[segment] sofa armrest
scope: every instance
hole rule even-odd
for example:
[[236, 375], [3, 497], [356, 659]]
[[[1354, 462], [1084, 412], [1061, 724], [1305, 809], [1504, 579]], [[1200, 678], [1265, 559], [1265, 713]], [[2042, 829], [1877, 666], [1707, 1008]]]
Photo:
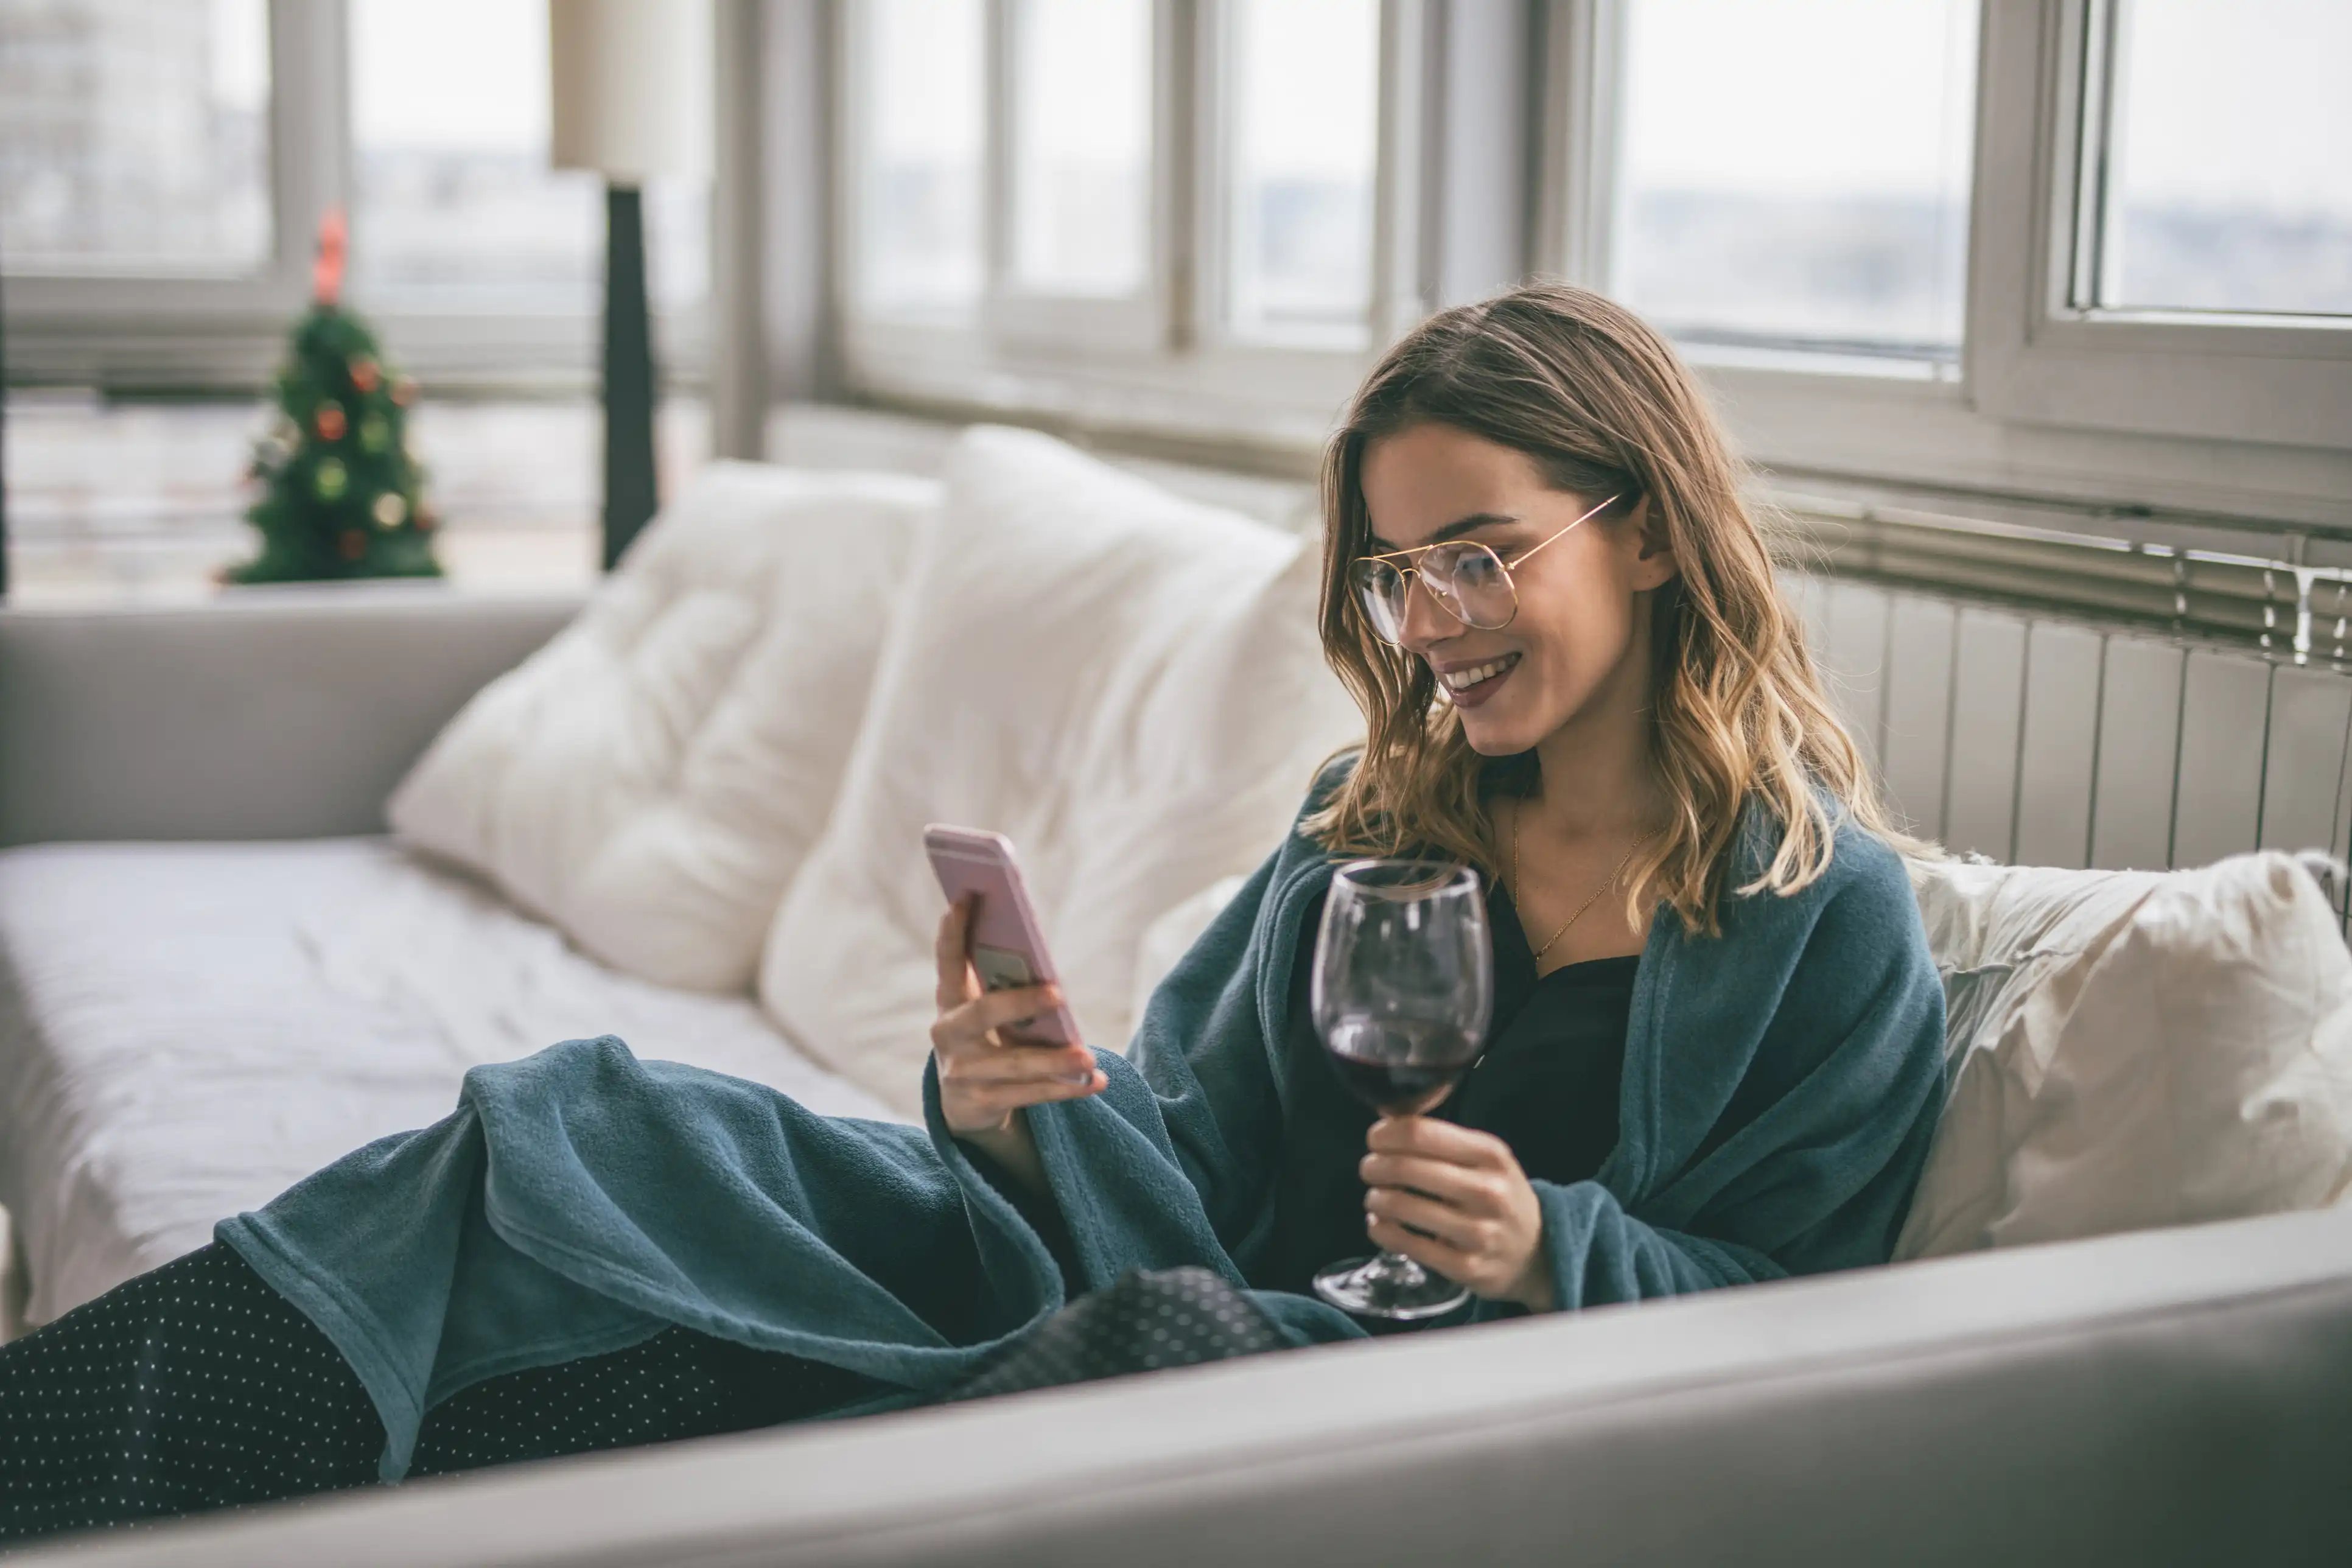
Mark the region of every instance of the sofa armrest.
[[128, 609], [0, 608], [0, 845], [63, 840], [287, 838], [382, 832], [384, 800], [408, 765], [473, 692], [537, 648], [580, 610], [582, 595], [478, 596], [432, 584], [241, 590], [199, 606]]
[[2341, 1563], [2352, 1531], [2352, 1212], [2339, 1209], [1986, 1253], [1499, 1325], [1319, 1349], [842, 1423], [820, 1423], [383, 1488], [100, 1537], [59, 1558], [89, 1568], [243, 1568], [313, 1563], [592, 1568], [653, 1563], [789, 1563], [803, 1568], [1021, 1568], [1069, 1563], [1171, 1568], [1204, 1563], [1771, 1564], [1931, 1563], [1964, 1567]]

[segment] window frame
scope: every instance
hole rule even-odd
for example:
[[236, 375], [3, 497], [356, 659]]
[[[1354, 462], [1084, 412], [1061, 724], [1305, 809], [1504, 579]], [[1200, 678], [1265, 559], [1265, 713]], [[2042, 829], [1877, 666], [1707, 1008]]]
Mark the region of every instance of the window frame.
[[[2276, 423], [2260, 441], [2229, 411], [2305, 397], [2305, 416], [2352, 407], [2352, 361], [2331, 357], [2352, 335], [2319, 329], [2326, 359], [2279, 358], [2315, 346], [2312, 330], [2056, 319], [2071, 249], [2052, 250], [2053, 203], [2071, 195], [2075, 143], [2059, 137], [2062, 24], [2094, 0], [1981, 0], [1963, 348], [1957, 374], [1945, 377], [1883, 374], [1795, 355], [1778, 364], [1690, 344], [1677, 347], [1715, 394], [1736, 443], [1778, 489], [1836, 487], [1854, 495], [1973, 497], [1983, 509], [2054, 501], [2094, 510], [2108, 520], [2153, 511], [2352, 531], [2352, 419], [2282, 442]], [[1533, 269], [1607, 289], [1624, 0], [1540, 0], [1545, 37]], [[2326, 366], [2326, 374], [2273, 376], [2280, 363]]]
[[[348, 0], [269, 0], [270, 93], [268, 165], [274, 231], [268, 261], [246, 277], [10, 274], [5, 300], [11, 383], [90, 385], [110, 390], [248, 389], [265, 385], [282, 354], [287, 329], [308, 300], [318, 224], [330, 207], [350, 205], [354, 140], [350, 113]], [[422, 309], [357, 301], [407, 368], [432, 390], [578, 395], [596, 384], [601, 308], [520, 312], [503, 307]], [[682, 310], [656, 310], [656, 351], [667, 380], [698, 384], [708, 367], [717, 264], [704, 299]], [[721, 137], [719, 158], [736, 153]], [[353, 245], [366, 243], [355, 222]]]
[[2109, 310], [2077, 304], [2092, 226], [2100, 221], [2090, 167], [2108, 99], [2102, 34], [2116, 0], [2014, 0], [1988, 6], [1979, 110], [1979, 199], [1977, 217], [1998, 245], [1978, 261], [1985, 293], [1972, 327], [1976, 351], [1970, 375], [1985, 410], [2014, 421], [2352, 451], [2352, 318], [2221, 318], [2199, 312]]
[[268, 0], [269, 89], [268, 174], [273, 232], [267, 258], [258, 270], [241, 276], [139, 273], [10, 273], [7, 300], [11, 380], [187, 383], [218, 376], [258, 380], [274, 358], [285, 322], [309, 292], [313, 241], [321, 215], [342, 197], [343, 119], [332, 110], [342, 96], [344, 30], [341, 3], [313, 5], [296, 0]]
[[934, 312], [877, 310], [857, 295], [866, 194], [859, 82], [868, 45], [856, 5], [837, 5], [834, 327], [845, 388], [856, 397], [955, 416], [1014, 415], [1078, 429], [1217, 447], [1244, 465], [1297, 473], [1383, 344], [1431, 309], [1431, 253], [1424, 238], [1434, 189], [1423, 168], [1431, 71], [1441, 57], [1426, 46], [1442, 24], [1443, 5], [1431, 0], [1382, 0], [1370, 319], [1360, 347], [1255, 339], [1229, 331], [1224, 315], [1226, 167], [1222, 114], [1227, 0], [1154, 0], [1154, 250], [1150, 295], [1142, 307], [1017, 295], [1006, 289], [1004, 60], [1010, 52], [1008, 0], [986, 0], [990, 79], [984, 101], [983, 252], [989, 272], [975, 307], [950, 319]]
[[[1938, 374], [1902, 374], [1889, 364], [1683, 347], [1716, 396], [1736, 444], [1777, 490], [1958, 502], [1988, 515], [2057, 505], [2132, 533], [2141, 512], [2191, 519], [2198, 529], [2352, 536], [2352, 420], [2329, 430], [2324, 411], [2352, 406], [2336, 347], [2352, 337], [2301, 328], [2059, 319], [2053, 244], [2054, 203], [2071, 188], [2074, 146], [2060, 137], [2063, 22], [2094, 0], [1982, 0], [1962, 357]], [[1624, 0], [1536, 0], [1472, 8], [1436, 0], [1383, 0], [1373, 339], [1383, 343], [1433, 309], [1537, 273], [1608, 288]], [[1160, 122], [1188, 148], [1172, 176], [1169, 311], [1153, 344], [992, 340], [986, 331], [874, 320], [837, 288], [832, 319], [845, 389], [854, 398], [949, 416], [1003, 416], [1274, 471], [1300, 474], [1373, 355], [1238, 343], [1223, 334], [1216, 309], [1222, 224], [1214, 47], [1219, 0], [1161, 0], [1181, 61]], [[1479, 100], [1507, 80], [1515, 25], [1528, 97], [1513, 129]], [[2282, 403], [2323, 426], [2287, 432], [2242, 413]], [[856, 224], [836, 223], [835, 279], [856, 276]], [[856, 98], [844, 58], [836, 106]], [[855, 187], [857, 164], [842, 162], [839, 189]], [[837, 147], [855, 150], [846, 110]]]

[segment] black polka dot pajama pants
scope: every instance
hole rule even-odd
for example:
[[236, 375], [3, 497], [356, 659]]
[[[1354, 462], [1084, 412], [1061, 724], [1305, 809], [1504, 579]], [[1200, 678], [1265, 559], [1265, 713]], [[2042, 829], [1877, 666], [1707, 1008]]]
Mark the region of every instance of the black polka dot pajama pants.
[[[330, 1340], [225, 1246], [215, 1244], [131, 1281], [0, 1351], [0, 1542], [359, 1486], [374, 1481], [385, 1436], [367, 1394]], [[622, 1352], [494, 1377], [462, 1390], [427, 1413], [410, 1473], [418, 1476], [766, 1426], [824, 1414], [886, 1390], [854, 1373], [674, 1327]], [[950, 1397], [966, 1398], [1187, 1364], [1279, 1347], [1281, 1338], [1256, 1307], [1213, 1274], [1183, 1269], [1129, 1276], [1074, 1303], [1001, 1353]]]

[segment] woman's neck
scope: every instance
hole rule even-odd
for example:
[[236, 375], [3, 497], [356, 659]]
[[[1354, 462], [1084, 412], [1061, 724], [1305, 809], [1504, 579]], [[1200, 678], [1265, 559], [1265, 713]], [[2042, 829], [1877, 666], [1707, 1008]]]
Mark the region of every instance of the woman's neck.
[[1566, 840], [1639, 835], [1656, 826], [1664, 813], [1652, 745], [1647, 637], [1637, 636], [1620, 667], [1571, 721], [1544, 738], [1535, 748], [1540, 778], [1529, 805], [1554, 836]]

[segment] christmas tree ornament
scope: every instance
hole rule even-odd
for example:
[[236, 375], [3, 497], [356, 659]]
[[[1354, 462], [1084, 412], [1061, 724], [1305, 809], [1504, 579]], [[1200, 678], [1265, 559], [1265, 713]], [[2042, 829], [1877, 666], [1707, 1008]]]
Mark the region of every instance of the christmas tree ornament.
[[436, 510], [431, 506], [422, 504], [416, 509], [415, 519], [416, 528], [421, 531], [430, 531], [438, 526], [439, 517]]
[[245, 515], [260, 538], [258, 554], [228, 574], [234, 583], [335, 579], [368, 575], [440, 576], [422, 516], [424, 472], [403, 449], [402, 412], [418, 395], [413, 379], [393, 374], [372, 331], [340, 302], [348, 249], [341, 214], [331, 214], [320, 231], [312, 303], [290, 331], [287, 356], [276, 377], [273, 416], [251, 452], [252, 472], [262, 488]]

